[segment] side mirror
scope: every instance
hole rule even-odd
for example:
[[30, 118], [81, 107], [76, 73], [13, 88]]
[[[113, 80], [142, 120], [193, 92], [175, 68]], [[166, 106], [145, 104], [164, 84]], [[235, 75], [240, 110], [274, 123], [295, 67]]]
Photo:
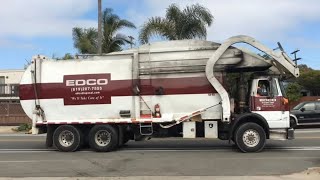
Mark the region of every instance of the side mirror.
[[305, 110], [305, 108], [303, 107], [299, 110], [302, 112], [306, 111]]

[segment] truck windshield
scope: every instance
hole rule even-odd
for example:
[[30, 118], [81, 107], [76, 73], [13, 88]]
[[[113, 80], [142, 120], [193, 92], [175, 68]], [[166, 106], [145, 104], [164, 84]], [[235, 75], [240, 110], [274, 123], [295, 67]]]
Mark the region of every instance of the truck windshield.
[[279, 83], [281, 91], [283, 97], [287, 98], [287, 96], [285, 91], [284, 86], [282, 81], [279, 81]]

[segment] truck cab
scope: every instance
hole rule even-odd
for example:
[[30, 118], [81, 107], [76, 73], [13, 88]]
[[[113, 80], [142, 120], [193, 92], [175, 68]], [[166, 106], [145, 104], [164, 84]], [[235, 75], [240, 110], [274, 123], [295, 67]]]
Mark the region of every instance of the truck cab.
[[255, 113], [260, 115], [266, 119], [268, 123], [270, 128], [278, 128], [289, 127], [289, 106], [283, 86], [279, 78], [270, 76], [261, 76], [252, 80], [252, 84], [250, 92], [250, 109], [252, 113]]

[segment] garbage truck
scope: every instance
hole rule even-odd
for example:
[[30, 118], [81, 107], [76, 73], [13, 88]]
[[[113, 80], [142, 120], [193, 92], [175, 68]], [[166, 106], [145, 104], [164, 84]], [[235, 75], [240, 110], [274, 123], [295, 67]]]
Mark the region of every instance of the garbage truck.
[[[299, 76], [299, 70], [295, 61], [288, 56], [280, 44], [278, 50], [270, 49], [252, 37], [240, 35], [232, 37], [221, 43], [199, 40], [180, 40], [150, 43], [135, 48], [107, 54], [97, 55], [86, 54], [78, 56], [71, 60], [53, 60], [41, 55], [34, 56], [30, 64], [26, 69], [20, 84], [20, 100], [22, 107], [27, 115], [32, 121], [32, 134], [46, 133], [46, 145], [65, 152], [75, 151], [81, 148], [90, 146], [95, 151], [106, 152], [115, 150], [132, 139], [137, 141], [153, 137], [209, 138], [213, 139], [228, 140], [233, 143], [243, 152], [258, 152], [264, 149], [267, 139], [278, 140], [289, 140], [294, 138], [294, 130], [291, 126], [288, 101], [282, 81], [286, 79]], [[251, 51], [233, 46], [237, 43], [245, 43], [266, 54], [262, 57], [256, 50]]]

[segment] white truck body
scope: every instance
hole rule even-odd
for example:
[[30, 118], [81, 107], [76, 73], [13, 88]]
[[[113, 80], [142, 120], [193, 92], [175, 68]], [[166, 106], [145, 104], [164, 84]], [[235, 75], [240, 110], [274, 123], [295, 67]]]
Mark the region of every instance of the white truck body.
[[[21, 104], [26, 113], [33, 121], [33, 133], [37, 134], [41, 128], [51, 125], [78, 125], [117, 124], [124, 125], [149, 123], [152, 131], [152, 124], [159, 124], [165, 129], [184, 122], [183, 137], [196, 137], [194, 129], [196, 122], [204, 122], [204, 129], [211, 127], [212, 131], [206, 130], [204, 137], [218, 138], [218, 122], [232, 124], [233, 102], [225, 89], [227, 85], [225, 79], [226, 72], [247, 71], [275, 71], [280, 74], [298, 73], [296, 67], [283, 68], [287, 63], [282, 61], [284, 56], [271, 52], [267, 52], [273, 59], [268, 60], [249, 52], [229, 46], [236, 42], [252, 42], [249, 37], [241, 36], [232, 39], [221, 45], [217, 43], [197, 40], [190, 40], [161, 42], [142, 46], [136, 49], [132, 49], [100, 56], [89, 56], [85, 59], [65, 60], [53, 60], [40, 56], [35, 56], [31, 64], [26, 70], [21, 80], [20, 87], [20, 96]], [[269, 129], [280, 129], [284, 130], [289, 128], [289, 110], [267, 110], [267, 111], [251, 109], [253, 113], [261, 115], [266, 121]], [[277, 96], [282, 97], [279, 86], [278, 79], [275, 79], [277, 92]], [[269, 51], [258, 43], [258, 48], [264, 51]], [[258, 42], [252, 41], [254, 46]], [[290, 66], [293, 65], [289, 58]], [[160, 110], [159, 114], [155, 114]]]

